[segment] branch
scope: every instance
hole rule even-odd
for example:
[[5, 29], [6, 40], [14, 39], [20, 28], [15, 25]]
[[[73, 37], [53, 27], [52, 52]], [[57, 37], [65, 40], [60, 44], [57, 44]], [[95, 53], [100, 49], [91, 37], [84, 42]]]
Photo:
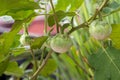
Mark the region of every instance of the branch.
[[109, 0], [104, 0], [100, 7], [97, 9], [96, 10], [96, 11], [93, 16], [89, 18], [90, 19], [85, 22], [71, 29], [68, 33], [68, 35], [77, 30], [78, 29], [85, 27], [90, 27], [87, 25], [92, 24], [90, 23], [96, 19], [98, 18], [96, 18], [100, 11], [102, 10]]
[[[109, 0], [104, 0], [100, 7], [97, 9], [96, 10], [95, 14], [94, 14], [92, 18], [91, 16], [91, 21], [92, 19], [91, 23], [94, 19], [95, 20], [100, 11], [102, 10]], [[90, 22], [90, 19], [89, 20]]]
[[72, 28], [68, 33], [69, 36], [72, 32], [73, 32], [79, 29], [84, 27], [88, 27], [88, 26], [87, 22], [85, 22], [77, 26]]

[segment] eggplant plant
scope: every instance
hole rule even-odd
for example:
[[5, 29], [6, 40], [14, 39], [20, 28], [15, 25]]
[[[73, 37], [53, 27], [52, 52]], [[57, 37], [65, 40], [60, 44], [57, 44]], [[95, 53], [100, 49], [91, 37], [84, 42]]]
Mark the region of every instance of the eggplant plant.
[[[120, 78], [120, 11], [119, 13], [120, 7], [120, 0], [62, 0], [0, 0], [0, 24], [4, 25], [8, 24], [12, 24], [10, 31], [4, 32], [0, 35], [0, 80], [119, 80]], [[44, 34], [39, 36], [33, 36], [29, 31], [30, 26], [33, 21], [37, 16], [44, 16]], [[55, 30], [55, 34], [51, 33]], [[41, 26], [38, 27], [41, 29]], [[47, 29], [50, 28], [50, 30]], [[21, 32], [22, 29], [22, 34]]]

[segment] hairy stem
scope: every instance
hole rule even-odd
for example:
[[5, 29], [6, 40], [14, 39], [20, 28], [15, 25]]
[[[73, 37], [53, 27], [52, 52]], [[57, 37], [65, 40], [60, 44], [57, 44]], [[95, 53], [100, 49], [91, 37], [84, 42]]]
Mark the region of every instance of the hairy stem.
[[45, 23], [44, 27], [45, 35], [47, 34], [47, 16], [48, 18], [47, 11], [47, 0], [46, 0], [45, 7]]
[[30, 49], [32, 58], [33, 58], [35, 70], [36, 71], [38, 67], [38, 64], [33, 51], [34, 50]]
[[50, 51], [47, 55], [45, 59], [44, 59], [42, 63], [38, 68], [36, 72], [34, 73], [30, 79], [31, 80], [35, 80], [36, 77], [37, 79], [37, 77], [42, 69], [43, 69], [47, 62], [53, 51]]
[[72, 32], [73, 32], [79, 29], [84, 27], [88, 27], [88, 26], [87, 22], [85, 22], [77, 26], [72, 28], [68, 33], [69, 36]]

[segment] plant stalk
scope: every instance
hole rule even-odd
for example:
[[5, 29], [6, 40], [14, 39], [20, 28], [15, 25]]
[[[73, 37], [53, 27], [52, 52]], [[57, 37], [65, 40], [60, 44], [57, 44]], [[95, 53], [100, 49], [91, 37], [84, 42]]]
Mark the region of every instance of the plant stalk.
[[47, 20], [47, 16], [48, 18], [47, 11], [47, 2], [46, 0], [45, 7], [45, 22], [43, 23], [45, 23], [44, 27], [45, 35], [47, 34], [47, 23], [48, 25]]
[[38, 67], [38, 64], [33, 51], [34, 50], [30, 49], [32, 58], [33, 58], [35, 70], [36, 71]]
[[51, 50], [47, 55], [45, 59], [44, 59], [42, 63], [38, 68], [36, 72], [34, 73], [30, 79], [31, 80], [35, 80], [36, 77], [37, 79], [37, 77], [42, 69], [43, 69], [47, 62], [53, 51]]

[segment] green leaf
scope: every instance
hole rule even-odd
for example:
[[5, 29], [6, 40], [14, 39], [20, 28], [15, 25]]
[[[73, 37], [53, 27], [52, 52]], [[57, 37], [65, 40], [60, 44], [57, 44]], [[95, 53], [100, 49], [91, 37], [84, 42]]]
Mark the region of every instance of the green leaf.
[[2, 34], [0, 37], [0, 62], [4, 60], [5, 57], [3, 53], [2, 54], [3, 50], [2, 52], [3, 46], [3, 44], [4, 40]]
[[120, 49], [120, 24], [113, 24], [112, 27], [112, 32], [110, 36], [111, 40], [112, 38], [113, 44], [116, 48]]
[[9, 63], [9, 58], [7, 57], [6, 59], [1, 62], [0, 63], [0, 76], [3, 74], [7, 67]]
[[69, 11], [73, 11], [79, 8], [82, 4], [84, 0], [58, 0], [56, 5], [55, 8], [57, 10], [62, 10], [67, 11], [65, 10]]
[[102, 13], [106, 15], [111, 14], [120, 10], [120, 4], [118, 2], [114, 1], [110, 3], [109, 2], [108, 6], [104, 7], [102, 11]]
[[20, 47], [16, 48], [11, 51], [14, 56], [18, 56], [26, 51], [25, 48], [18, 48]]
[[104, 49], [104, 51], [100, 49], [96, 52], [95, 53], [95, 54], [90, 55], [89, 60], [90, 65], [94, 68], [95, 72], [94, 70], [94, 80], [119, 80], [120, 78], [120, 50], [118, 50], [112, 47], [110, 47], [106, 49], [106, 52]]
[[18, 77], [23, 76], [24, 72], [23, 69], [19, 68], [18, 64], [16, 63], [18, 62], [9, 62], [8, 66], [5, 72], [6, 75], [13, 75]]
[[[38, 4], [32, 1], [28, 0], [18, 0], [20, 1], [12, 0], [7, 1], [9, 0], [0, 0], [0, 3], [2, 3], [0, 6], [0, 11], [4, 11], [7, 10], [5, 11], [12, 10], [16, 10], [20, 9], [18, 10], [25, 9], [32, 9], [30, 10], [37, 8], [39, 8]], [[13, 3], [14, 3], [14, 4], [13, 5]], [[11, 6], [11, 4], [12, 4], [12, 5]], [[8, 5], [9, 5], [9, 6], [8, 7]]]
[[18, 56], [26, 51], [24, 47], [19, 47], [20, 43], [19, 38], [20, 40], [21, 35], [19, 34], [18, 34], [14, 37], [14, 41], [10, 49], [10, 51], [14, 56]]
[[0, 61], [1, 61], [8, 55], [11, 48], [13, 48], [13, 44], [16, 39], [15, 38], [16, 34], [21, 30], [22, 26], [23, 23], [28, 22], [26, 21], [30, 18], [26, 19], [22, 21], [16, 21], [13, 25], [11, 31], [7, 33], [2, 33], [4, 34], [0, 35]]
[[2, 36], [3, 42], [2, 46], [2, 50], [0, 50], [0, 53], [3, 54], [7, 54], [10, 49], [10, 48], [12, 45], [14, 41], [14, 39], [16, 35], [20, 30], [22, 27], [22, 25], [23, 21], [16, 21], [13, 25], [13, 26], [10, 32], [6, 33], [5, 32]]
[[4, 54], [0, 53], [0, 62], [4, 60], [5, 58]]
[[32, 10], [21, 10], [16, 12], [12, 11], [7, 13], [7, 15], [13, 16], [12, 17], [16, 20], [22, 20], [27, 18], [31, 15], [36, 13]]
[[20, 20], [24, 19], [30, 15], [30, 14], [34, 12], [34, 9], [39, 9], [40, 7], [38, 6], [40, 5], [32, 1], [28, 0], [0, 0], [0, 3], [2, 3], [0, 6], [0, 16], [5, 15], [9, 15], [16, 19], [16, 20]]
[[33, 42], [31, 44], [31, 48], [34, 49], [41, 48], [41, 47], [45, 41], [46, 41], [48, 37], [47, 36], [43, 36], [41, 37], [35, 38]]
[[14, 37], [14, 41], [11, 47], [11, 48], [15, 48], [19, 46], [20, 45], [20, 41], [19, 41], [21, 36], [22, 35], [18, 34]]
[[54, 59], [49, 59], [45, 66], [44, 67], [41, 71], [40, 74], [43, 76], [48, 76], [54, 72], [56, 70], [57, 66], [57, 65]]
[[[72, 16], [70, 17], [77, 15], [73, 12], [66, 12], [59, 10], [61, 11], [57, 11], [56, 14], [58, 22], [60, 22], [63, 18], [67, 16]], [[54, 25], [55, 24], [54, 15], [53, 14], [49, 16], [48, 19], [48, 23], [50, 27]]]

